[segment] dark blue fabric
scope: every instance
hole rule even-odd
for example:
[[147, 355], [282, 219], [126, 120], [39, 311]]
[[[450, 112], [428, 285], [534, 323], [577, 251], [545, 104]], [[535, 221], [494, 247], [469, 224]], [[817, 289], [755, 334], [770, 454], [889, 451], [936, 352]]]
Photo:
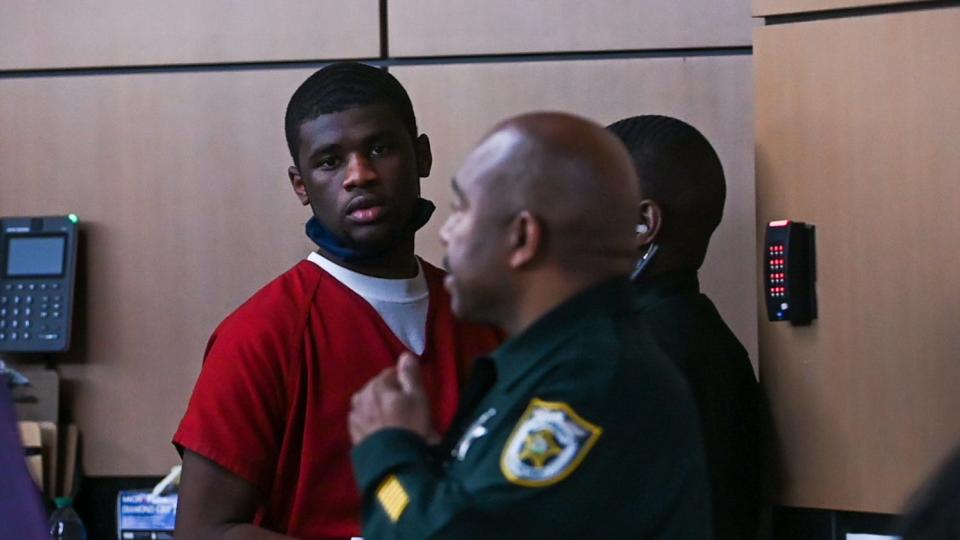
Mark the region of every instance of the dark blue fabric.
[[[322, 225], [314, 215], [305, 224], [305, 231], [308, 237], [324, 251], [345, 262], [349, 262], [374, 258], [382, 254], [386, 250], [362, 250], [346, 246], [341, 239]], [[419, 198], [414, 209], [414, 213], [408, 226], [408, 232], [415, 232], [424, 226], [429, 220], [435, 210], [435, 206], [430, 200]]]
[[4, 379], [0, 378], [0, 528], [0, 537], [21, 540], [50, 540], [46, 528], [46, 520], [37, 487], [30, 477], [26, 467], [24, 454], [12, 402]]

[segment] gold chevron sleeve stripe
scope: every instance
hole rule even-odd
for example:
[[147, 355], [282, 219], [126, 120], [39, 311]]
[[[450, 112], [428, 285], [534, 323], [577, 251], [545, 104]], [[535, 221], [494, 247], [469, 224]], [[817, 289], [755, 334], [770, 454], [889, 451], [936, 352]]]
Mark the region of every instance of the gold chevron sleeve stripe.
[[380, 485], [377, 491], [377, 499], [394, 524], [400, 518], [409, 503], [409, 496], [395, 475], [389, 475]]

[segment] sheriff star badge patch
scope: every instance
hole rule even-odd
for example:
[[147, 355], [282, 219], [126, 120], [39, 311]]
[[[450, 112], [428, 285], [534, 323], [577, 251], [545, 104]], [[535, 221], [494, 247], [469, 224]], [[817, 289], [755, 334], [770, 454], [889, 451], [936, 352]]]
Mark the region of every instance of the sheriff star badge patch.
[[583, 419], [566, 403], [545, 401], [533, 398], [505, 444], [501, 457], [501, 471], [510, 482], [527, 487], [543, 487], [559, 482], [571, 474], [580, 464], [601, 435], [603, 429]]

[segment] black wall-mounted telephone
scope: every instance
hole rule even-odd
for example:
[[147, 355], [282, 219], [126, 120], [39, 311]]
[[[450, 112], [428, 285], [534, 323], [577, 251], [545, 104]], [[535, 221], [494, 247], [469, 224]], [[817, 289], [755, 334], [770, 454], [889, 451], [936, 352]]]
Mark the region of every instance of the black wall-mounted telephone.
[[62, 352], [69, 349], [74, 298], [78, 236], [77, 217], [73, 214], [66, 216], [0, 218], [0, 352], [32, 353], [37, 352]]

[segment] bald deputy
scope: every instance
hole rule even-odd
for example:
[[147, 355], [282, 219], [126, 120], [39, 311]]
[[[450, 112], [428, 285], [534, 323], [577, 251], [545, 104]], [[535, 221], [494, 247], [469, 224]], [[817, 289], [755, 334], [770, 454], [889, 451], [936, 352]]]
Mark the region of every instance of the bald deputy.
[[354, 396], [350, 419], [354, 468], [363, 499], [364, 537], [368, 540], [387, 538], [624, 538], [705, 539], [710, 537], [708, 488], [693, 401], [675, 367], [635, 330], [641, 317], [628, 278], [635, 259], [634, 234], [639, 193], [634, 168], [623, 146], [601, 127], [583, 119], [559, 113], [536, 113], [513, 118], [497, 126], [470, 155], [453, 180], [454, 210], [441, 232], [449, 274], [445, 282], [458, 316], [503, 327], [510, 339], [489, 357], [479, 359], [449, 435], [439, 446], [428, 446], [433, 435], [417, 359], [407, 353]]

